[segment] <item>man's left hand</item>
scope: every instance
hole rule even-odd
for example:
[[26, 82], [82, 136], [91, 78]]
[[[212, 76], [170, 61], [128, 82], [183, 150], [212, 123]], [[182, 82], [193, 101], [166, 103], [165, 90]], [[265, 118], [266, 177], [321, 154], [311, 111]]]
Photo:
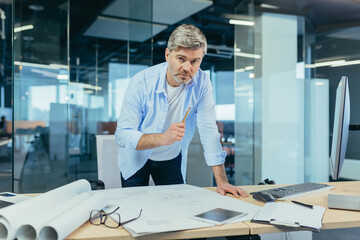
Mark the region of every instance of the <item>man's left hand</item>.
[[244, 189], [234, 186], [226, 182], [224, 182], [219, 184], [218, 185], [216, 189], [216, 190], [219, 194], [224, 195], [227, 193], [231, 193], [233, 195], [237, 198], [240, 196], [243, 197], [248, 197], [249, 195]]

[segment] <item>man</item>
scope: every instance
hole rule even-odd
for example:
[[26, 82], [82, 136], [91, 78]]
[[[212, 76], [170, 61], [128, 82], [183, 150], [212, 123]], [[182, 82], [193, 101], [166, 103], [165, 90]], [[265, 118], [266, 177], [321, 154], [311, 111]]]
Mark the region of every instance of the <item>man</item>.
[[207, 50], [206, 38], [200, 29], [192, 25], [184, 24], [175, 29], [170, 37], [165, 52], [166, 62], [143, 70], [134, 76], [125, 94], [122, 108], [115, 135], [117, 143], [120, 147], [119, 152], [119, 166], [122, 174], [121, 178], [123, 187], [148, 185], [150, 174], [156, 185], [184, 183], [187, 158], [187, 150], [197, 124], [207, 164], [212, 168], [217, 185], [217, 192], [223, 195], [227, 192], [237, 197], [240, 195], [244, 197], [249, 195], [244, 190], [228, 183], [224, 167], [226, 153], [222, 150], [220, 142], [220, 135], [217, 128], [215, 117], [215, 106], [210, 79], [199, 67]]

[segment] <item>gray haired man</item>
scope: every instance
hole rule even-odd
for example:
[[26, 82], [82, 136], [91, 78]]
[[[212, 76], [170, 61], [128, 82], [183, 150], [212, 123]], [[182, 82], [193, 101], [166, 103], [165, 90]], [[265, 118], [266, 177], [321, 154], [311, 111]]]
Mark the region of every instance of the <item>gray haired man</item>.
[[215, 117], [215, 104], [212, 94], [212, 88], [209, 76], [200, 69], [200, 65], [207, 50], [206, 38], [200, 29], [192, 25], [185, 24], [176, 28], [170, 37], [165, 52], [166, 62], [143, 70], [134, 76], [125, 94], [120, 116], [117, 125], [116, 134], [116, 140], [119, 146], [119, 166], [121, 170], [122, 187], [148, 185], [149, 177], [151, 175], [156, 185], [177, 184], [185, 182], [188, 147], [197, 125], [204, 150], [205, 161], [212, 169], [217, 185], [217, 192], [221, 194], [230, 193], [237, 197], [241, 196], [245, 197], [249, 194], [244, 190], [229, 184], [226, 175], [224, 165], [226, 154], [222, 149]]

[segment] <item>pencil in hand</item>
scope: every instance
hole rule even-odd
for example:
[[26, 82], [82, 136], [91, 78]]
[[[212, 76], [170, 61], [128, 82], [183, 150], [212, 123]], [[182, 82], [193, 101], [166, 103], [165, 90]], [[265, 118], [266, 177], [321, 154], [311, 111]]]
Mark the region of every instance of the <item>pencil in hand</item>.
[[184, 118], [182, 122], [185, 123], [186, 118], [191, 108], [192, 107], [189, 107]]

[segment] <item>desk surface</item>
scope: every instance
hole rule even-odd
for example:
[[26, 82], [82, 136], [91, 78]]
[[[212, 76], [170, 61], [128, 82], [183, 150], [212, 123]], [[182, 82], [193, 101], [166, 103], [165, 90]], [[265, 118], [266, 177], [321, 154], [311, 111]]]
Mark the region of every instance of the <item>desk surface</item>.
[[[306, 196], [302, 197], [296, 198], [298, 201], [313, 205], [321, 206], [327, 208], [327, 195], [334, 193], [348, 195], [360, 195], [360, 181], [351, 181], [347, 182], [335, 182], [327, 183], [335, 187], [329, 191]], [[343, 228], [360, 227], [360, 211], [352, 211], [332, 209], [326, 209], [322, 222], [322, 229], [330, 229]], [[284, 228], [279, 227], [271, 225], [246, 222], [249, 226], [250, 230], [250, 234], [259, 234], [281, 232], [285, 231]], [[260, 190], [273, 187], [270, 185], [263, 185], [261, 186], [253, 186], [243, 187], [247, 190], [251, 192], [251, 191]], [[247, 198], [245, 201], [253, 203], [256, 201], [251, 198]]]
[[[183, 231], [148, 235], [135, 239], [178, 239], [225, 236], [238, 235], [259, 234], [289, 231], [288, 227], [287, 229], [271, 225], [252, 223], [249, 221], [241, 223], [237, 223], [220, 226]], [[88, 223], [86, 223], [66, 238], [68, 239], [96, 239], [100, 238], [107, 239], [122, 239], [126, 240], [133, 239], [129, 233], [122, 228], [114, 229], [107, 228], [104, 226], [94, 226]], [[322, 223], [322, 229], [348, 228], [355, 227], [360, 227], [360, 212], [330, 209], [326, 209]], [[349, 182], [340, 182], [328, 183], [335, 187], [330, 191], [316, 194], [309, 196], [296, 198], [298, 200], [309, 204], [327, 207], [327, 194], [332, 193], [355, 195], [360, 195], [360, 181], [353, 181]], [[252, 186], [241, 186], [249, 192], [251, 192], [276, 187], [281, 185], [256, 185]], [[261, 206], [264, 205], [251, 197], [238, 199]], [[207, 188], [210, 190], [215, 191], [215, 188]]]

